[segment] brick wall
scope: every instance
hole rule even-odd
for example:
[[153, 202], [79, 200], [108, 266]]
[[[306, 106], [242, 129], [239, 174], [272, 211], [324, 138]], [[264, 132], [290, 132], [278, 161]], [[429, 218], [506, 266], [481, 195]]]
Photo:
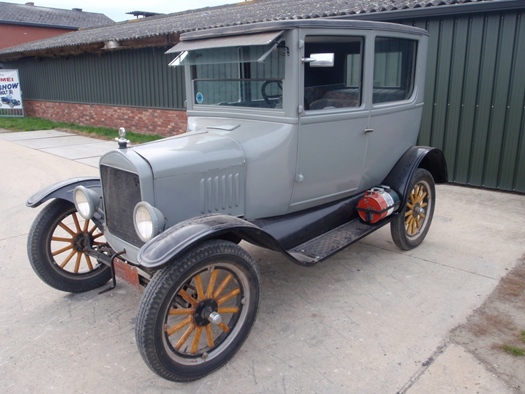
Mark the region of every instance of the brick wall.
[[147, 134], [152, 133], [170, 136], [186, 132], [187, 120], [186, 110], [173, 110], [133, 107], [86, 104], [65, 103], [33, 100], [24, 100], [24, 104], [26, 116], [33, 116], [48, 119], [54, 121], [73, 123], [84, 125], [107, 127], [117, 129], [121, 126], [130, 131]]
[[6, 48], [28, 42], [34, 41], [67, 33], [77, 30], [73, 28], [69, 29], [61, 29], [49, 27], [40, 27], [21, 25], [10, 25], [8, 21], [4, 23], [0, 24], [0, 49]]

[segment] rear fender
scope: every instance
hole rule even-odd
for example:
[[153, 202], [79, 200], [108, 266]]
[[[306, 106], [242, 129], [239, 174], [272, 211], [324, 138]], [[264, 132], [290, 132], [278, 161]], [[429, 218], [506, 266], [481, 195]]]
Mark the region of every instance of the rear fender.
[[81, 177], [79, 178], [73, 178], [61, 181], [47, 187], [39, 191], [30, 197], [26, 202], [26, 206], [33, 208], [37, 207], [48, 200], [56, 198], [66, 200], [74, 203], [73, 196], [73, 192], [76, 187], [81, 185], [94, 191], [100, 196], [102, 195], [100, 178], [94, 177]]
[[404, 207], [409, 191], [410, 181], [417, 168], [423, 168], [429, 171], [433, 176], [435, 183], [444, 183], [448, 182], [448, 177], [446, 161], [442, 151], [436, 148], [421, 146], [413, 146], [405, 152], [405, 154], [401, 157], [382, 183], [389, 186], [400, 195], [401, 202], [400, 207]]
[[212, 214], [186, 220], [168, 229], [145, 244], [139, 251], [137, 258], [140, 265], [150, 269], [160, 269], [199, 243], [211, 239], [229, 239], [233, 238], [242, 239], [253, 244], [281, 252], [291, 259], [295, 261], [279, 244], [277, 240], [259, 227], [242, 219], [228, 215]]

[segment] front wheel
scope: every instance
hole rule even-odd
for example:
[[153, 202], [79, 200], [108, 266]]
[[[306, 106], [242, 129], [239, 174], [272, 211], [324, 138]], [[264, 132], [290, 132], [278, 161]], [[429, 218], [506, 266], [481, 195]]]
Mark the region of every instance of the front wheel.
[[415, 172], [411, 180], [409, 190], [409, 194], [405, 205], [397, 217], [391, 223], [391, 234], [394, 242], [401, 250], [409, 250], [414, 248], [422, 243], [428, 232], [433, 216], [435, 204], [435, 184], [432, 176], [426, 169], [418, 168]]
[[103, 286], [111, 277], [111, 272], [109, 267], [91, 258], [84, 251], [88, 244], [99, 245], [104, 243], [103, 233], [101, 232], [100, 225], [91, 220], [84, 220], [78, 215], [74, 204], [65, 200], [55, 199], [43, 208], [34, 221], [28, 236], [28, 256], [33, 269], [38, 276], [51, 287], [63, 291], [77, 293], [88, 291]]
[[150, 369], [165, 379], [179, 382], [196, 380], [219, 368], [231, 359], [245, 341], [255, 321], [260, 301], [260, 276], [256, 264], [249, 254], [236, 244], [227, 241], [213, 240], [198, 246], [183, 257], [156, 273], [146, 288], [139, 306], [135, 331], [137, 344], [143, 358]]

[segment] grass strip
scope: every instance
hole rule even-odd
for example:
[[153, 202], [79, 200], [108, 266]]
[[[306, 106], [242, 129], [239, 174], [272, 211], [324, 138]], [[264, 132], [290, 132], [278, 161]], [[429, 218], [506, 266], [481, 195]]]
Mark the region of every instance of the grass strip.
[[[56, 122], [41, 118], [33, 117], [0, 117], [0, 128], [1, 128], [13, 131], [28, 131], [41, 130], [60, 129], [85, 134], [105, 139], [113, 140], [114, 138], [118, 137], [118, 133], [116, 129], [102, 127], [84, 126], [71, 123], [60, 122]], [[154, 134], [142, 134], [127, 131], [126, 138], [130, 140], [134, 144], [138, 144], [157, 140], [163, 138], [162, 136]]]

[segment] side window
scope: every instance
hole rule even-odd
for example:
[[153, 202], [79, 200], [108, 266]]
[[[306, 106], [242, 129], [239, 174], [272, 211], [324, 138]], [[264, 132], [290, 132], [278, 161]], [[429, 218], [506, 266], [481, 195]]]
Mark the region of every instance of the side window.
[[412, 95], [414, 84], [417, 42], [413, 40], [395, 38], [377, 37], [375, 42], [373, 98], [373, 103], [380, 103], [404, 100], [408, 99]]
[[[306, 110], [318, 110], [338, 108], [353, 108], [361, 106], [362, 67], [363, 55], [363, 38], [353, 36], [306, 36], [305, 41], [305, 58], [310, 59], [304, 63], [304, 106]], [[329, 62], [314, 62], [313, 58], [325, 57], [333, 60]]]

